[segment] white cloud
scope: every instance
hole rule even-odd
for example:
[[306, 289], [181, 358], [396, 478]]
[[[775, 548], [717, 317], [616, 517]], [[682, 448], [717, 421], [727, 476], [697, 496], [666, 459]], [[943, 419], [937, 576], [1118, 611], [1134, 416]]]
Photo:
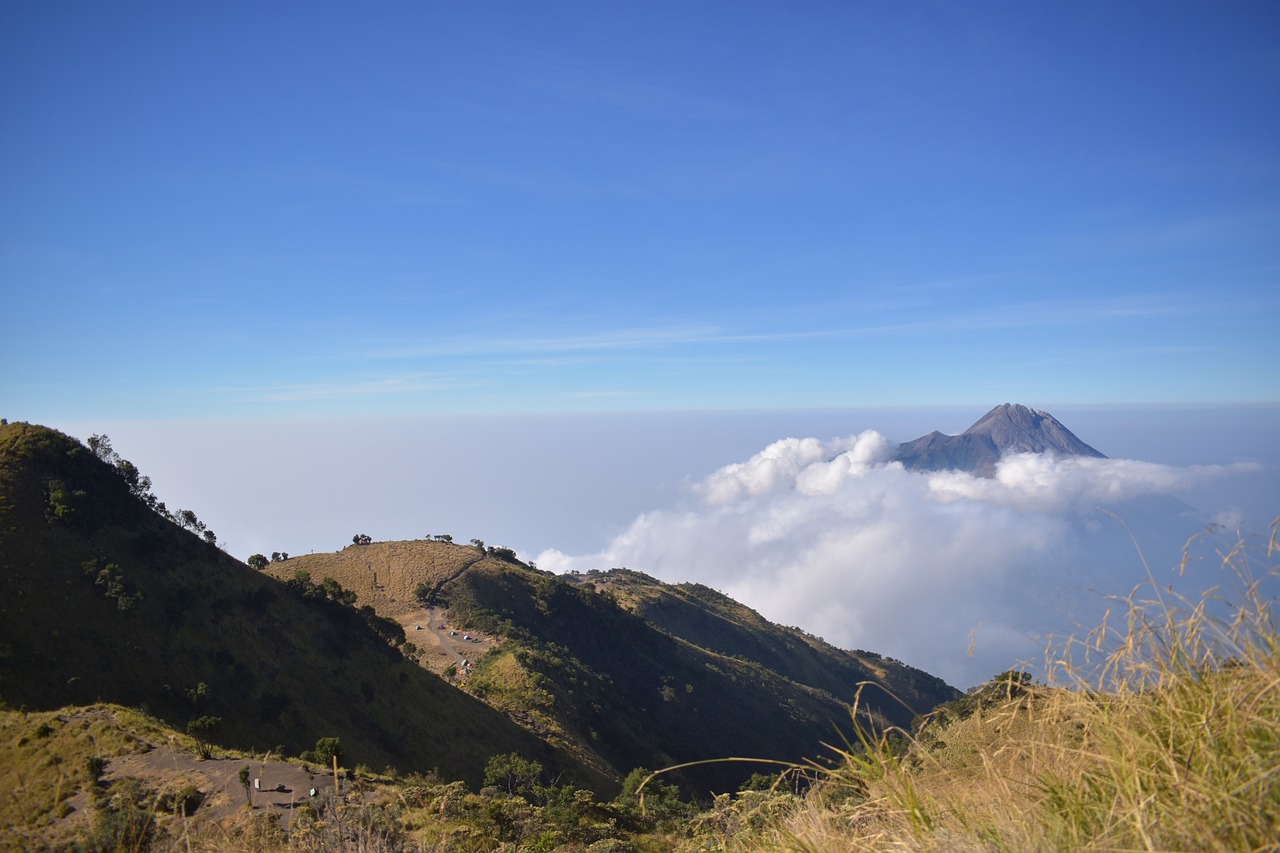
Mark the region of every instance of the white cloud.
[[1253, 470], [1251, 465], [1176, 467], [1131, 460], [1019, 455], [1004, 459], [991, 480], [953, 471], [917, 474], [887, 460], [893, 445], [876, 431], [825, 442], [812, 438], [779, 440], [743, 462], [726, 465], [691, 486], [681, 506], [644, 513], [599, 553], [573, 557], [551, 549], [537, 556], [539, 566], [559, 571], [627, 566], [673, 582], [701, 582], [722, 590], [778, 622], [801, 626], [845, 648], [867, 648], [896, 657], [967, 687], [1023, 660], [1040, 658], [1048, 632], [1092, 627], [1112, 595], [1127, 595], [1146, 575], [1125, 526], [1098, 507], [1113, 508], [1134, 531], [1160, 582], [1171, 581], [1180, 546], [1202, 523], [1170, 496], [1208, 479]]

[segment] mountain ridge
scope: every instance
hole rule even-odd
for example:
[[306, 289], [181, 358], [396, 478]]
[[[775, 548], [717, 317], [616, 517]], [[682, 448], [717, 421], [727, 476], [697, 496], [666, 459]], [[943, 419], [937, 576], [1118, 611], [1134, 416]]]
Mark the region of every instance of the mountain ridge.
[[[300, 556], [265, 568], [281, 579], [298, 570], [334, 577], [342, 586], [360, 590], [379, 613], [401, 620], [411, 637], [434, 642], [440, 622], [470, 638], [458, 648], [473, 655], [468, 671], [453, 676], [463, 689], [578, 756], [582, 763], [623, 773], [632, 766], [655, 767], [732, 754], [784, 761], [817, 756], [836, 728], [849, 727], [849, 706], [860, 696], [860, 718], [875, 728], [910, 725], [911, 717], [959, 694], [939, 678], [874, 653], [842, 651], [798, 630], [772, 624], [744, 605], [698, 584], [666, 584], [635, 570], [616, 569], [563, 576], [539, 570], [513, 558], [507, 549], [422, 540], [351, 545], [337, 552]], [[713, 764], [681, 771], [694, 789], [726, 790], [751, 771], [744, 766]], [[428, 602], [405, 602], [405, 593], [418, 588]]]

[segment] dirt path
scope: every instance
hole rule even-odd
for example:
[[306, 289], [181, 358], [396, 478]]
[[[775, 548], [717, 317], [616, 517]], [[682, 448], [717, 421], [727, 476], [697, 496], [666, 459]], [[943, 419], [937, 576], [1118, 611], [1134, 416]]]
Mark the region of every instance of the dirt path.
[[424, 650], [422, 665], [440, 675], [451, 665], [457, 668], [459, 675], [464, 675], [464, 668], [497, 644], [494, 639], [468, 633], [450, 626], [447, 608], [427, 607], [407, 612], [398, 618], [405, 630], [407, 639]]

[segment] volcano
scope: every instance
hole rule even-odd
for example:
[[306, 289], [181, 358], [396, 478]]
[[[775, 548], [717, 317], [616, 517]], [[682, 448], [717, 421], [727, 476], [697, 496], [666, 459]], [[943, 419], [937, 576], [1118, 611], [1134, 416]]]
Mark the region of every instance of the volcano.
[[1002, 456], [1009, 453], [1044, 453], [1105, 458], [1103, 454], [1082, 441], [1051, 414], [1018, 404], [1005, 403], [992, 409], [960, 435], [946, 435], [937, 431], [900, 445], [891, 458], [909, 469], [918, 471], [961, 470], [987, 477], [994, 476], [996, 465]]

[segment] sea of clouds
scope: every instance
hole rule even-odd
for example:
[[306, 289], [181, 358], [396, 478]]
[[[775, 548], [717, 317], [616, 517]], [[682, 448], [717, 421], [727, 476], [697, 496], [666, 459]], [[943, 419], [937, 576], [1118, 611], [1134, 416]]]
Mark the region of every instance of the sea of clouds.
[[[597, 553], [572, 555], [550, 548], [535, 557], [538, 567], [559, 572], [617, 567], [635, 568], [670, 582], [699, 582], [721, 590], [779, 623], [799, 626], [840, 647], [869, 649], [923, 668], [963, 689], [1024, 661], [1036, 671], [1051, 637], [1087, 633], [1120, 598], [1139, 588], [1141, 598], [1172, 585], [1189, 594], [1222, 580], [1212, 550], [1235, 533], [1220, 526], [1189, 564], [1182, 565], [1183, 544], [1215, 522], [1176, 497], [1209, 481], [1258, 471], [1255, 463], [1181, 467], [1130, 460], [1025, 454], [1006, 456], [991, 479], [956, 471], [914, 472], [889, 459], [896, 445], [874, 430], [834, 440], [787, 438], [687, 485], [683, 499], [673, 506], [644, 513]], [[1230, 525], [1238, 520], [1228, 513], [1215, 520]]]

